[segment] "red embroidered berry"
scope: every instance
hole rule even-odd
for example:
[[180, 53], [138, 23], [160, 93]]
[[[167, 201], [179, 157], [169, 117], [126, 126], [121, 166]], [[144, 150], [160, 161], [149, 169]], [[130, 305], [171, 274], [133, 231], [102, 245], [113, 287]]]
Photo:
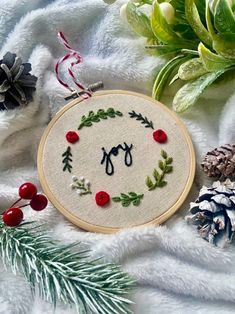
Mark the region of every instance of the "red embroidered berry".
[[5, 225], [12, 227], [18, 226], [22, 221], [23, 219], [23, 213], [21, 209], [19, 208], [11, 208], [7, 210], [6, 210], [3, 215], [3, 221]]
[[153, 137], [156, 142], [161, 143], [165, 143], [167, 141], [167, 137], [168, 139], [166, 132], [161, 129], [159, 129], [153, 132]]
[[35, 185], [29, 182], [28, 182], [24, 183], [24, 184], [20, 186], [19, 191], [19, 196], [23, 199], [32, 199], [37, 193], [37, 189]]
[[72, 131], [69, 131], [68, 133], [67, 131], [66, 138], [69, 143], [75, 143], [79, 140], [79, 136], [76, 132]]
[[97, 193], [95, 197], [96, 203], [97, 205], [102, 207], [103, 206], [104, 206], [109, 203], [110, 199], [110, 197], [108, 193], [104, 191], [101, 191]]
[[32, 209], [36, 211], [40, 211], [46, 208], [48, 203], [48, 200], [47, 199], [44, 195], [40, 194], [36, 194], [38, 195], [34, 196], [30, 202], [30, 205]]

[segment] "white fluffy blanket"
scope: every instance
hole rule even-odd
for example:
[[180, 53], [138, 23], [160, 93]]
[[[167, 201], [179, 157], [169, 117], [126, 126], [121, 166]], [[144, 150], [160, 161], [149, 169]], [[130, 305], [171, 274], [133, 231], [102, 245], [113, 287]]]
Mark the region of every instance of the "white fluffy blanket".
[[[24, 180], [38, 183], [36, 167], [36, 150], [41, 135], [51, 116], [66, 103], [63, 98], [67, 92], [56, 80], [53, 68], [56, 61], [65, 52], [56, 39], [57, 31], [64, 31], [73, 46], [81, 52], [84, 57], [84, 63], [76, 68], [77, 74], [85, 85], [102, 79], [106, 89], [127, 89], [150, 94], [153, 77], [160, 67], [163, 61], [146, 54], [144, 50], [144, 40], [135, 36], [119, 18], [119, 8], [126, 0], [119, 0], [110, 6], [99, 0], [0, 0], [0, 26], [1, 58], [6, 51], [15, 52], [25, 60], [32, 63], [33, 73], [39, 77], [35, 101], [23, 109], [0, 113], [0, 169], [1, 173], [0, 190], [0, 207], [2, 211], [17, 198], [17, 188]], [[133, 308], [135, 314], [189, 313], [194, 314], [234, 313], [235, 305], [235, 280], [234, 247], [223, 249], [213, 247], [198, 237], [193, 227], [187, 226], [183, 219], [189, 203], [197, 195], [199, 187], [206, 182], [198, 167], [195, 184], [189, 197], [182, 209], [164, 226], [125, 230], [115, 235], [99, 235], [83, 232], [69, 223], [51, 206], [43, 212], [35, 215], [29, 210], [27, 219], [47, 220], [54, 237], [64, 242], [81, 240], [84, 246], [91, 248], [92, 256], [105, 256], [106, 261], [112, 261], [122, 264], [123, 268], [137, 279], [138, 287], [131, 298], [136, 302]], [[198, 164], [206, 151], [218, 145], [235, 141], [235, 93], [232, 97], [234, 82], [230, 79], [221, 86], [215, 86], [207, 91], [200, 103], [183, 116], [194, 141], [197, 152]], [[16, 277], [2, 267], [0, 275], [0, 313], [8, 314], [25, 313], [53, 313], [53, 308], [38, 298], [32, 299], [29, 287], [21, 275]], [[59, 305], [55, 313], [75, 313], [75, 310]], [[165, 102], [169, 101], [173, 91], [169, 89]]]

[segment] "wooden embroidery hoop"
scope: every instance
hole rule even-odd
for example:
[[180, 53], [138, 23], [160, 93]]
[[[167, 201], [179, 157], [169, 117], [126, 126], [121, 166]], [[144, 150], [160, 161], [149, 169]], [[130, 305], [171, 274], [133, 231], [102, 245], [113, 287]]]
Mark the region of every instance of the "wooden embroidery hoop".
[[[45, 179], [43, 171], [43, 152], [45, 143], [48, 135], [51, 129], [59, 118], [68, 110], [79, 103], [84, 99], [79, 98], [74, 100], [69, 103], [59, 111], [51, 121], [45, 130], [40, 142], [38, 152], [38, 167], [39, 179], [41, 183], [44, 193], [46, 194], [50, 201], [61, 213], [65, 217], [74, 224], [83, 229], [88, 231], [102, 233], [114, 233], [122, 229], [119, 228], [105, 227], [89, 223], [82, 220], [72, 213], [63, 207], [55, 197], [51, 191]], [[184, 136], [188, 146], [190, 158], [190, 167], [188, 179], [184, 189], [181, 195], [174, 205], [162, 214], [156, 218], [146, 223], [141, 225], [142, 226], [153, 224], [161, 224], [171, 217], [181, 206], [185, 200], [192, 186], [195, 174], [196, 166], [196, 161], [194, 149], [191, 139], [186, 128], [179, 118], [170, 110], [162, 104], [145, 95], [133, 92], [118, 90], [112, 90], [99, 92], [94, 93], [93, 97], [99, 97], [104, 95], [121, 94], [131, 95], [139, 97], [152, 102], [156, 104], [173, 117], [175, 121], [177, 126], [181, 129], [181, 131]]]

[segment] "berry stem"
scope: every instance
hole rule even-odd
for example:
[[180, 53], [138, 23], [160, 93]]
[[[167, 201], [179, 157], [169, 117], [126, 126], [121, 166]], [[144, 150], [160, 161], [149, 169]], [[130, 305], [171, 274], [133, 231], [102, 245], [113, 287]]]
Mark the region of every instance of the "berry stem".
[[23, 208], [29, 206], [31, 204], [30, 203], [23, 205], [19, 206], [19, 208]]
[[22, 198], [19, 198], [16, 202], [11, 205], [10, 208], [13, 208], [16, 204], [22, 200]]

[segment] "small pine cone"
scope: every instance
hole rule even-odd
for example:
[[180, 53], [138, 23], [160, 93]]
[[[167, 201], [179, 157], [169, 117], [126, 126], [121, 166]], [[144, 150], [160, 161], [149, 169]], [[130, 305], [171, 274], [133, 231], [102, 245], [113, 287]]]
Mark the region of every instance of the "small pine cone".
[[228, 179], [224, 182], [217, 181], [213, 183], [212, 187], [203, 186], [196, 201], [190, 204], [190, 211], [191, 215], [186, 216], [186, 220], [190, 223], [197, 225], [197, 228], [201, 237], [212, 243], [216, 245], [222, 240], [223, 244], [231, 242], [235, 231], [235, 183]]
[[14, 54], [7, 52], [4, 56], [2, 60], [0, 60], [0, 110], [6, 110], [13, 109], [20, 106], [26, 105], [33, 100], [33, 93], [36, 89], [37, 78], [29, 73], [31, 70], [31, 63], [22, 63], [22, 60]]
[[213, 150], [213, 151], [207, 153], [202, 163], [202, 167], [205, 173], [210, 177], [214, 177], [222, 179], [230, 178], [231, 180], [235, 175], [235, 144], [232, 145], [229, 144], [222, 146]]

